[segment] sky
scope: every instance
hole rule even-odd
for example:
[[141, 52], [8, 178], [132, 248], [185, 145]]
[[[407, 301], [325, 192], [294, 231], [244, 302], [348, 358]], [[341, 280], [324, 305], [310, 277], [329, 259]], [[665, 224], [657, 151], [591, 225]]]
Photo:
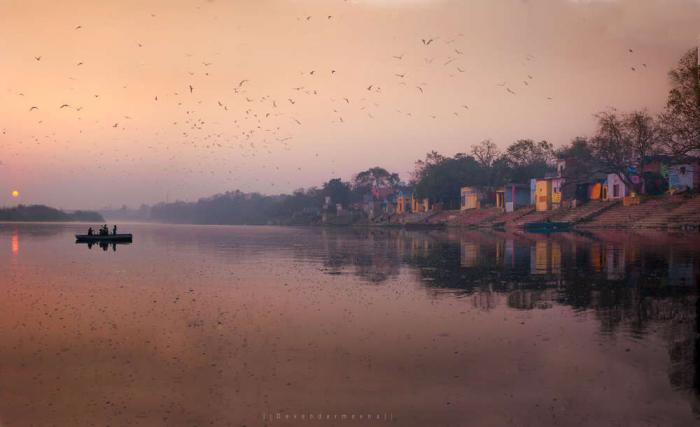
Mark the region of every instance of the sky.
[[350, 180], [354, 173], [379, 164], [409, 180], [415, 162], [433, 149], [447, 155], [468, 151], [472, 145], [489, 138], [503, 148], [519, 138], [545, 139], [558, 146], [595, 131], [594, 113], [609, 109], [661, 111], [669, 89], [667, 71], [700, 40], [700, 0], [149, 0], [90, 1], [86, 0], [0, 0], [0, 206], [40, 203], [70, 210], [194, 199], [236, 189], [277, 194], [317, 185], [335, 176]]

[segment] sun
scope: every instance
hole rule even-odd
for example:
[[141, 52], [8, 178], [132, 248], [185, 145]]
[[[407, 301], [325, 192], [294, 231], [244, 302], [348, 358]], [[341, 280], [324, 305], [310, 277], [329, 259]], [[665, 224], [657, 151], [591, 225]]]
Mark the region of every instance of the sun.
[[19, 191], [15, 190], [13, 190], [11, 194], [13, 198], [18, 198], [20, 194]]

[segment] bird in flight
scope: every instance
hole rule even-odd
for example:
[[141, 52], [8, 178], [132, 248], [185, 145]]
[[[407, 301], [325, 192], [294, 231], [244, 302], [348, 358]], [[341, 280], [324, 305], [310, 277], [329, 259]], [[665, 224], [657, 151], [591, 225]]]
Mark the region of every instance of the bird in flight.
[[511, 88], [506, 88], [507, 91], [512, 94], [515, 95], [515, 92], [510, 89]]
[[32, 111], [36, 109], [38, 110], [38, 107], [34, 106], [33, 106], [28, 110], [31, 111]]
[[404, 53], [402, 53], [402, 54], [398, 56], [395, 55], [392, 57], [398, 60], [402, 60], [404, 55], [406, 54]]
[[194, 92], [193, 91], [193, 87], [194, 86], [190, 85], [189, 86], [190, 93]]
[[82, 26], [80, 25], [77, 26], [73, 29], [78, 30], [82, 28]]
[[417, 86], [417, 88], [421, 93], [422, 94], [424, 92], [422, 88], [419, 86]]
[[422, 39], [422, 43], [427, 46], [431, 44], [434, 40], [434, 39], [430, 38], [432, 39], [425, 40], [427, 39]]
[[244, 80], [246, 79], [240, 81], [238, 86], [239, 88], [243, 86], [247, 81], [248, 83], [248, 80]]
[[67, 108], [65, 107], [70, 107], [70, 105], [68, 104], [62, 104], [60, 107], [60, 109]]
[[40, 61], [42, 57], [43, 56], [36, 56], [34, 57], [36, 61]]

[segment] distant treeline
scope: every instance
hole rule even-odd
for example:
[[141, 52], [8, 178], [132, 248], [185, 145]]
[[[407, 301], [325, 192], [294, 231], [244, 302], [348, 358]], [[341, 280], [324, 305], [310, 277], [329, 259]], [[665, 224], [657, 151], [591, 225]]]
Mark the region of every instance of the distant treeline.
[[32, 205], [28, 206], [22, 205], [9, 208], [0, 208], [0, 221], [16, 221], [39, 222], [71, 222], [75, 221], [86, 222], [104, 222], [104, 218], [99, 213], [90, 211], [77, 211], [70, 213], [65, 212], [57, 209], [42, 205]]
[[149, 220], [170, 223], [207, 224], [251, 225], [279, 224], [284, 225], [304, 225], [314, 223], [318, 218], [321, 199], [316, 197], [315, 203], [310, 201], [306, 193], [290, 195], [272, 196], [267, 196], [256, 193], [244, 193], [236, 191], [201, 199], [196, 202], [185, 202], [163, 203], [151, 206]]

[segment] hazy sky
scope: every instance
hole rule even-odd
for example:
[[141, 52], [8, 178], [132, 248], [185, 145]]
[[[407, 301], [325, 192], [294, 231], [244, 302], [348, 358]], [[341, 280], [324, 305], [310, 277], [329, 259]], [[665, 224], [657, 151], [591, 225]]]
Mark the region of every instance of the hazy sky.
[[[433, 149], [449, 155], [467, 151], [470, 145], [488, 137], [502, 147], [519, 138], [546, 139], [559, 146], [577, 135], [590, 135], [594, 126], [593, 113], [615, 106], [619, 109], [646, 108], [655, 113], [663, 106], [668, 88], [666, 73], [686, 50], [697, 45], [700, 34], [700, 1], [696, 0], [242, 0], [237, 1], [153, 0], [0, 0], [0, 204], [43, 203], [65, 208], [92, 208], [200, 197], [235, 189], [276, 193], [316, 185], [336, 175], [346, 179], [362, 169], [380, 164], [408, 179], [414, 162]], [[14, 189], [21, 191], [18, 199], [10, 197]]]

